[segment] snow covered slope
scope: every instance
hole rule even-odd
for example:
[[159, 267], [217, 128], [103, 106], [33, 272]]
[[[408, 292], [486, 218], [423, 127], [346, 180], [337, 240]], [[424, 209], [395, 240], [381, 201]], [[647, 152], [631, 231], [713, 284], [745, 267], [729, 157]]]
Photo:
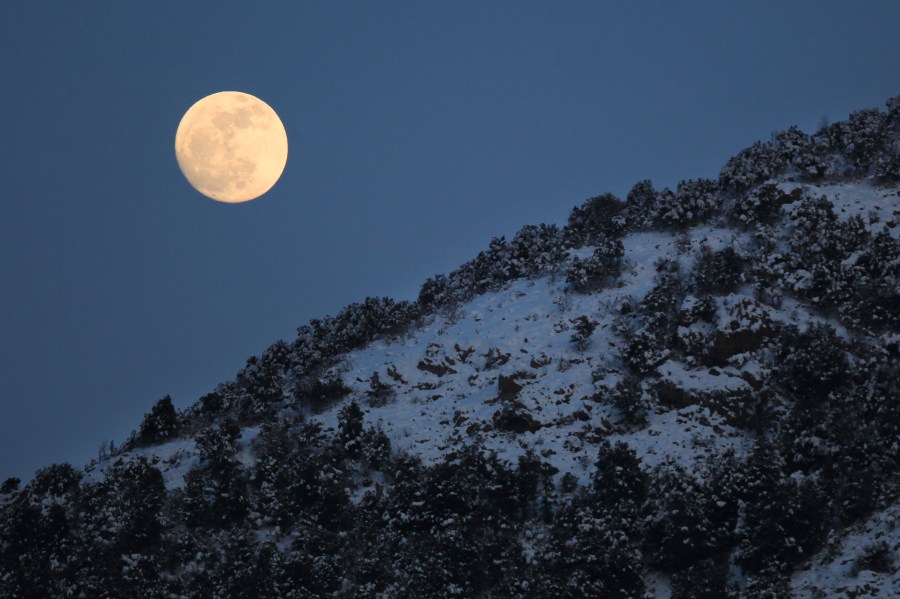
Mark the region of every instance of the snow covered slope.
[[[660, 280], [655, 265], [664, 259], [673, 259], [686, 274], [694, 267], [701, 247], [716, 251], [729, 247], [747, 255], [755, 250], [752, 236], [729, 228], [701, 226], [680, 234], [643, 232], [625, 235], [622, 274], [614, 286], [586, 294], [574, 293], [564, 277], [564, 266], [555, 274], [516, 280], [452, 308], [426, 316], [420, 325], [392, 338], [378, 339], [365, 347], [341, 355], [324, 375], [342, 379], [352, 392], [323, 412], [310, 415], [328, 431], [337, 430], [337, 413], [351, 401], [363, 406], [366, 424], [385, 431], [395, 447], [433, 463], [458, 446], [476, 440], [512, 463], [529, 448], [564, 473], [571, 472], [584, 482], [594, 465], [592, 445], [602, 438], [621, 440], [632, 446], [648, 468], [671, 461], [695, 471], [707, 456], [729, 449], [743, 456], [752, 442], [751, 436], [735, 427], [708, 405], [654, 406], [640, 431], [622, 424], [615, 408], [602, 401], [603, 392], [613, 387], [628, 371], [620, 356], [631, 336], [621, 312], [639, 304]], [[759, 302], [754, 288], [744, 286], [716, 299], [714, 321], [679, 327], [680, 334], [746, 331], [765, 323], [796, 324], [803, 330], [816, 323], [832, 325], [840, 337], [851, 338], [842, 323], [811, 311], [807, 305], [789, 297], [777, 307]], [[727, 364], [708, 368], [688, 356], [675, 356], [656, 367], [656, 376], [644, 382], [645, 392], [662, 383], [695, 398], [707, 395], [738, 396], [752, 392], [754, 382], [766, 369], [753, 355], [741, 353], [730, 357]], [[867, 218], [871, 230], [885, 230], [897, 238], [900, 228], [883, 225], [896, 219], [899, 204], [897, 188], [873, 188], [865, 184], [818, 186], [785, 183], [780, 186], [786, 193], [802, 188], [807, 197], [827, 197], [842, 222], [856, 215]], [[126, 454], [157, 456], [158, 465], [174, 486], [195, 458], [191, 440], [180, 440]], [[583, 348], [572, 342], [573, 320], [584, 315], [598, 324]], [[496, 425], [495, 417], [506, 404], [514, 402], [526, 431]], [[592, 246], [569, 251], [570, 258], [591, 256]], [[698, 299], [689, 294], [676, 309], [689, 310]], [[516, 392], [501, 392], [500, 377], [508, 379]], [[375, 374], [383, 387], [375, 400], [371, 380]], [[246, 429], [241, 437], [247, 445], [259, 426]]]
[[0, 494], [0, 587], [0, 598], [45, 595], [109, 596], [115, 588], [174, 597], [247, 595], [313, 597], [606, 597], [892, 597], [898, 595], [900, 455], [900, 101], [891, 101], [887, 113], [868, 111], [809, 136], [793, 128], [730, 159], [718, 180], [683, 180], [674, 191], [638, 182], [624, 201], [606, 194], [574, 208], [566, 226], [524, 226], [512, 240], [494, 239], [486, 250], [453, 272], [427, 280], [415, 302], [373, 297], [298, 329], [297, 339], [277, 342], [228, 381], [179, 414], [168, 397], [157, 402], [132, 437], [79, 472], [63, 464], [44, 469], [21, 491], [11, 481]]

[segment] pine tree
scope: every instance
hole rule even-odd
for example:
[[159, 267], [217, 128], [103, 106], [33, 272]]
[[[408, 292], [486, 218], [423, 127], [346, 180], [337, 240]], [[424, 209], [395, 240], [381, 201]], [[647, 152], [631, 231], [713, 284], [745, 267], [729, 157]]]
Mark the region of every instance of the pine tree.
[[166, 395], [155, 404], [149, 413], [145, 416], [140, 428], [137, 440], [140, 445], [151, 445], [161, 443], [175, 437], [178, 433], [178, 418], [170, 396]]

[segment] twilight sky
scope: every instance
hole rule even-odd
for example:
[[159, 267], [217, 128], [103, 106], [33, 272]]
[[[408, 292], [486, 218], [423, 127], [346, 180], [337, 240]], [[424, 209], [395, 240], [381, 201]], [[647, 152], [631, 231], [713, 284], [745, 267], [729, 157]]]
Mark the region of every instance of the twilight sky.
[[[651, 178], [658, 188], [691, 177], [715, 177], [728, 156], [792, 123], [808, 131], [900, 93], [900, 2], [786, 2], [516, 2], [353, 2], [255, 3], [207, 2], [20, 2], [4, 6], [0, 32], [0, 281], [0, 477], [30, 477], [36, 468], [55, 462], [87, 463], [105, 438], [121, 442], [158, 398], [170, 393], [180, 408], [232, 377], [248, 358], [279, 338], [292, 339], [297, 326], [373, 294], [412, 300], [426, 276], [451, 270], [486, 246], [492, 236], [511, 235], [525, 223], [564, 223], [571, 206], [605, 191], [624, 196], [635, 180]], [[278, 112], [287, 130], [291, 150], [283, 178], [266, 196], [245, 205], [224, 205], [198, 195], [183, 179], [174, 157], [174, 135], [182, 114], [199, 98], [226, 89], [258, 95]]]

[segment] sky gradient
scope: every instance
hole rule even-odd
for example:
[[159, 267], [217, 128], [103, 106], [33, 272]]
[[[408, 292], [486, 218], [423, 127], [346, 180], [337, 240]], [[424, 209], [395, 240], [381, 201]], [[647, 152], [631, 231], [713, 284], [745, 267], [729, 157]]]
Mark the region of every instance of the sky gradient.
[[[291, 340], [297, 326], [371, 295], [413, 299], [425, 277], [453, 269], [485, 247], [492, 236], [511, 235], [525, 223], [564, 223], [571, 206], [607, 190], [623, 197], [635, 181], [650, 178], [658, 188], [685, 178], [715, 177], [727, 158], [754, 141], [795, 123], [808, 132], [900, 93], [900, 2], [852, 2], [719, 2], [351, 2], [283, 3], [175, 2], [43, 2], [6, 5], [0, 29], [0, 163], [2, 170], [0, 236], [0, 477], [30, 477], [35, 468], [57, 462], [87, 463], [104, 440], [123, 441], [159, 397], [169, 393], [180, 408], [234, 375], [246, 359], [280, 338]], [[223, 89], [254, 94], [276, 109], [287, 130], [290, 152], [283, 179], [263, 198], [241, 205], [219, 204], [193, 191], [178, 169], [172, 145], [180, 117], [196, 100]]]

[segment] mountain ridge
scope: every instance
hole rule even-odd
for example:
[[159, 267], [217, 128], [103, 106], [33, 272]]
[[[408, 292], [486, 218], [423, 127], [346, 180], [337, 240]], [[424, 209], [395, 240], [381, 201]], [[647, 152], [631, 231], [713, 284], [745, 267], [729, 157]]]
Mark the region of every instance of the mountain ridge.
[[[867, 587], [885, 596], [900, 589], [894, 567], [900, 536], [889, 524], [897, 503], [900, 419], [897, 379], [900, 336], [900, 148], [900, 97], [888, 101], [888, 111], [864, 110], [808, 136], [794, 127], [729, 159], [718, 180], [685, 180], [672, 191], [639, 181], [623, 201], [607, 193], [574, 208], [566, 225], [526, 225], [509, 241], [502, 237], [457, 270], [426, 280], [415, 303], [374, 297], [298, 328], [296, 340], [272, 344], [230, 380], [179, 413], [168, 397], [158, 402], [132, 436], [80, 472], [65, 464], [42, 469], [24, 489], [10, 479], [0, 495], [0, 596], [114, 596], [125, 588], [142, 596], [537, 597], [688, 597], [843, 596]], [[857, 574], [826, 572], [828, 547], [854, 564]]]

